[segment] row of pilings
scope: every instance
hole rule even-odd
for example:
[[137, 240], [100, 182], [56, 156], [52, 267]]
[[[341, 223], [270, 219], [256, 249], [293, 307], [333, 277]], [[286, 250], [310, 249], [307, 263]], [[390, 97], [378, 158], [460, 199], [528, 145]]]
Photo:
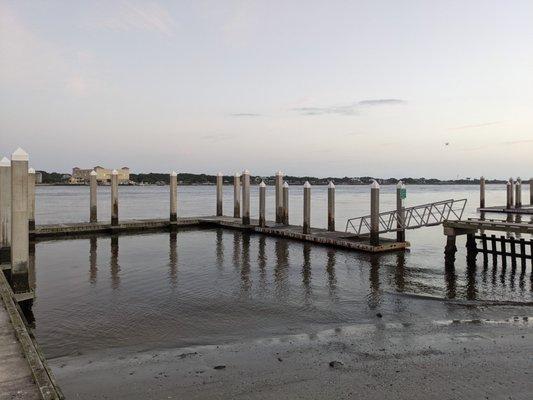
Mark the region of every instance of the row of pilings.
[[[522, 187], [523, 183], [520, 177], [515, 180], [511, 177], [506, 183], [506, 209], [519, 208], [523, 207], [522, 196]], [[480, 202], [479, 208], [485, 208], [486, 204], [485, 197], [486, 181], [484, 177], [480, 177]], [[533, 206], [533, 178], [530, 178], [529, 183], [529, 189], [530, 195], [529, 204]]]

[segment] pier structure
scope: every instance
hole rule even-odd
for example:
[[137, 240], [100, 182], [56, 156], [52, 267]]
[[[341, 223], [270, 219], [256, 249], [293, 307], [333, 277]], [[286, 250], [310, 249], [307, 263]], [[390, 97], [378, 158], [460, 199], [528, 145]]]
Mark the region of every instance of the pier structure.
[[0, 162], [0, 263], [5, 262], [10, 260], [11, 244], [11, 162], [7, 157], [3, 157]]
[[170, 173], [169, 180], [170, 202], [170, 222], [176, 222], [177, 220], [177, 174], [174, 170]]
[[529, 205], [522, 200], [522, 189], [524, 183], [519, 176], [516, 181], [511, 177], [506, 183], [506, 198], [505, 205], [488, 206], [485, 201], [485, 190], [486, 182], [484, 177], [480, 177], [480, 203], [478, 211], [483, 212], [497, 213], [514, 214], [533, 214], [533, 178], [530, 178], [529, 183]]
[[98, 221], [97, 214], [97, 174], [94, 170], [90, 172], [90, 205], [90, 219], [89, 219], [91, 223], [94, 223]]
[[370, 217], [370, 244], [374, 246], [379, 246], [379, 198], [380, 186], [377, 181], [374, 181], [371, 186], [371, 194]]
[[266, 225], [266, 185], [263, 180], [259, 186], [259, 227], [264, 228]]
[[241, 190], [241, 178], [239, 173], [235, 173], [233, 185], [234, 185], [234, 208], [233, 217], [236, 218], [240, 218], [241, 214], [240, 206]]
[[283, 222], [283, 175], [282, 171], [277, 171], [275, 175], [275, 220], [278, 224]]
[[282, 205], [283, 209], [282, 216], [282, 224], [287, 225], [289, 225], [289, 184], [286, 182], [284, 182], [282, 190], [282, 198], [283, 196]]
[[28, 220], [29, 230], [33, 230], [35, 227], [35, 190], [36, 180], [35, 169], [29, 167], [28, 172]]
[[328, 231], [332, 232], [335, 231], [335, 186], [334, 184], [331, 180], [328, 185]]
[[118, 226], [119, 220], [119, 215], [118, 192], [118, 172], [116, 169], [112, 171], [111, 178], [111, 226]]
[[396, 234], [398, 243], [405, 241], [405, 207], [404, 203], [405, 193], [405, 187], [404, 183], [400, 180], [397, 184], [396, 190], [397, 222], [397, 230]]
[[218, 216], [222, 216], [223, 214], [223, 176], [222, 172], [217, 173], [216, 182], [216, 215]]
[[302, 230], [304, 234], [309, 234], [311, 231], [311, 187], [310, 182], [306, 181], [303, 187], [303, 230]]
[[248, 170], [244, 170], [242, 174], [242, 225], [250, 225], [250, 173]]

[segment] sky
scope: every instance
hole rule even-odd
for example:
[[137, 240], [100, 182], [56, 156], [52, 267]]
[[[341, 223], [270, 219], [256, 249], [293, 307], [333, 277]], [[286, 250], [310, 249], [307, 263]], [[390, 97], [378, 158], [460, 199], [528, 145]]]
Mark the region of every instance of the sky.
[[356, 1], [202, 1], [8, 1], [0, 0], [0, 156], [8, 155], [20, 146], [30, 153], [30, 164], [38, 170], [69, 172], [74, 166], [130, 167], [133, 172], [167, 171], [232, 174], [247, 168], [255, 175], [270, 175], [279, 169], [290, 175], [454, 178], [458, 177], [529, 178], [533, 172], [533, 1], [478, 1]]

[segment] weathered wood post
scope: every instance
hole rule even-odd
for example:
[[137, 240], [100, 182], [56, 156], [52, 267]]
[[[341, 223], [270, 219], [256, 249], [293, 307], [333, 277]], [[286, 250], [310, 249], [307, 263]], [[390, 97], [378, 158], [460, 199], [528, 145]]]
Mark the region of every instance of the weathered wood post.
[[266, 185], [263, 180], [259, 186], [259, 226], [263, 228], [266, 224]]
[[529, 181], [530, 187], [530, 205], [533, 206], [533, 177], [531, 177]]
[[513, 203], [512, 188], [512, 184], [509, 180], [506, 185], [506, 192], [507, 196], [506, 197], [506, 208], [508, 209], [512, 208]]
[[11, 234], [11, 162], [7, 157], [3, 157], [0, 163], [0, 262], [4, 262], [10, 260]]
[[514, 196], [515, 190], [515, 183], [512, 177], [509, 180], [509, 181], [511, 184], [511, 203], [510, 201], [511, 207], [509, 208], [512, 208], [515, 202]]
[[405, 211], [403, 198], [405, 189], [405, 186], [401, 180], [397, 184], [396, 190], [397, 222], [397, 229], [396, 234], [397, 238], [397, 242], [405, 242]]
[[90, 223], [96, 223], [98, 219], [97, 218], [97, 175], [96, 171], [92, 170], [90, 174]]
[[379, 196], [380, 186], [377, 181], [374, 181], [371, 186], [371, 203], [370, 212], [371, 210], [370, 244], [374, 246], [379, 246]]
[[223, 216], [223, 176], [222, 172], [217, 173], [216, 182], [216, 216]]
[[[29, 158], [27, 153], [23, 149], [19, 148], [12, 154], [11, 161], [11, 258], [13, 291], [18, 292], [28, 289], [23, 282], [27, 281], [29, 252], [29, 236], [28, 213], [28, 164]], [[21, 277], [20, 281], [16, 278], [16, 274]]]
[[286, 182], [284, 182], [282, 190], [283, 194], [283, 208], [282, 219], [282, 223], [286, 225], [289, 225], [289, 184]]
[[480, 179], [480, 208], [485, 208], [485, 178], [482, 176]]
[[170, 174], [170, 181], [169, 185], [170, 189], [170, 222], [176, 222], [177, 220], [177, 174], [174, 170]]
[[246, 225], [250, 225], [250, 173], [248, 170], [244, 170], [242, 174], [242, 209], [243, 207], [242, 214], [242, 224]]
[[517, 208], [521, 208], [522, 204], [521, 199], [521, 180], [519, 176], [516, 181], [515, 190], [515, 207]]
[[310, 230], [311, 214], [311, 187], [310, 182], [306, 181], [303, 187], [303, 234], [310, 234], [311, 228]]
[[283, 175], [282, 171], [277, 171], [275, 175], [275, 215], [275, 219], [276, 223], [283, 223], [283, 194], [282, 190], [283, 182]]
[[234, 179], [234, 218], [240, 218], [240, 205], [241, 189], [240, 174], [235, 172]]
[[111, 226], [117, 226], [119, 222], [119, 216], [118, 193], [118, 171], [114, 168], [111, 175]]
[[334, 183], [330, 180], [328, 187], [328, 231], [335, 231], [335, 187]]
[[28, 172], [28, 226], [30, 231], [35, 230], [35, 188], [36, 180], [35, 169], [29, 167]]

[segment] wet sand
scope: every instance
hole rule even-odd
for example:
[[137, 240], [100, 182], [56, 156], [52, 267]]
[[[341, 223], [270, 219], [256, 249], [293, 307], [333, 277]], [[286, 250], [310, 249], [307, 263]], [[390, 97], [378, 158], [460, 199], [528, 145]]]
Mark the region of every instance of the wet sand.
[[67, 398], [98, 399], [324, 399], [339, 398], [378, 399], [425, 399], [429, 398], [450, 399], [527, 399], [533, 392], [532, 366], [533, 344], [533, 323], [530, 306], [479, 306], [472, 310], [477, 319], [403, 323], [387, 322], [387, 315], [376, 317], [375, 323], [346, 326], [313, 334], [300, 334], [225, 344], [139, 352], [118, 349], [48, 360]]

